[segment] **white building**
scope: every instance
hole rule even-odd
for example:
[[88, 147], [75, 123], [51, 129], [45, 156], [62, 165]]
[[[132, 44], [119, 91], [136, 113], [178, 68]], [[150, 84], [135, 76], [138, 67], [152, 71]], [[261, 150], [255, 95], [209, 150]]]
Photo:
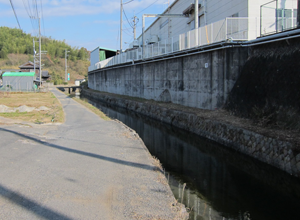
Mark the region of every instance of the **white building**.
[[[161, 14], [166, 17], [158, 17], [138, 38], [138, 48], [96, 63], [91, 61], [91, 65], [89, 71], [122, 63], [133, 62], [137, 60], [149, 58], [192, 48], [228, 41], [248, 41], [258, 37], [279, 32], [297, 27], [297, 0], [202, 0], [198, 0], [198, 28], [195, 28], [195, 0], [176, 0]], [[95, 60], [100, 60], [97, 56]]]
[[[275, 1], [265, 0], [199, 0], [199, 10], [198, 23], [200, 28], [210, 24], [229, 18], [237, 18], [230, 21], [234, 21], [233, 27], [243, 29], [246, 25], [248, 28], [247, 39], [254, 39], [261, 34], [263, 35], [272, 32], [276, 32], [276, 28], [279, 30], [295, 27], [295, 22], [297, 15], [297, 0], [279, 0]], [[146, 42], [154, 43], [155, 40], [161, 41], [172, 38], [177, 38], [181, 34], [189, 31], [195, 29], [194, 8], [195, 0], [176, 0], [161, 14], [185, 14], [189, 16], [177, 18], [178, 17], [168, 18], [164, 17], [158, 18], [145, 30], [144, 37]], [[138, 38], [140, 43], [142, 46], [142, 35]], [[281, 22], [281, 26], [279, 27], [279, 22]], [[246, 20], [241, 18], [248, 18]]]

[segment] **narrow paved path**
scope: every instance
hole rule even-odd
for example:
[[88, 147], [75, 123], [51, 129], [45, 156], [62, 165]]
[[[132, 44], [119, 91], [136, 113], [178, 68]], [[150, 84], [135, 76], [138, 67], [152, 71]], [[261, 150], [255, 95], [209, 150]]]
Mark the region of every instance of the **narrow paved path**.
[[141, 141], [133, 132], [125, 126], [115, 121], [105, 121], [61, 92], [55, 89], [51, 90], [61, 102], [66, 115], [66, 123], [59, 125], [38, 125], [26, 123], [12, 124], [0, 122], [0, 219], [66, 219], [149, 219], [181, 219], [176, 202], [168, 186], [162, 173], [157, 170], [153, 160]]

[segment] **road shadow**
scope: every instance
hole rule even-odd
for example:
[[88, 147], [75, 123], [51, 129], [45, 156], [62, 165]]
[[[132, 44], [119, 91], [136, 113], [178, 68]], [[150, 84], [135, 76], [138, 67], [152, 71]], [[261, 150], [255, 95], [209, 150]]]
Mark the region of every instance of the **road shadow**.
[[42, 219], [47, 219], [51, 220], [55, 219], [64, 220], [72, 220], [72, 219], [64, 215], [50, 209], [46, 207], [40, 205], [36, 202], [28, 198], [27, 198], [19, 193], [13, 191], [1, 185], [0, 186], [0, 196], [21, 207], [31, 212], [37, 216], [42, 217]]
[[69, 148], [61, 146], [46, 142], [30, 136], [14, 131], [3, 128], [0, 128], [0, 132], [1, 131], [12, 133], [19, 136], [43, 145], [47, 147], [49, 147], [64, 151], [90, 157], [115, 163], [119, 164], [133, 167], [138, 168], [154, 171], [152, 170], [159, 170], [161, 173], [160, 169], [158, 169], [154, 166], [138, 163], [126, 161], [114, 158], [104, 156], [79, 150]]

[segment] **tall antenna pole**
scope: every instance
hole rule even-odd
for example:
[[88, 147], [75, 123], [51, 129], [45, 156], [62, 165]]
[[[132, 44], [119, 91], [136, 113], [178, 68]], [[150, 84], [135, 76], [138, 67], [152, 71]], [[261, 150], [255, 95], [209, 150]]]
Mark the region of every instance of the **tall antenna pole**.
[[67, 82], [67, 49], [65, 49], [65, 82]]
[[39, 62], [39, 71], [40, 75], [39, 73], [40, 77], [40, 87], [42, 83], [41, 74], [42, 76], [41, 72], [42, 74], [41, 58], [41, 32], [40, 17], [39, 19], [39, 59], [40, 57]]
[[123, 4], [122, 0], [120, 0], [120, 5], [121, 3], [120, 8], [120, 53], [122, 53], [122, 21], [123, 23], [122, 19], [123, 20], [122, 16], [123, 8]]
[[65, 82], [69, 81], [68, 80], [67, 67], [67, 60], [68, 54], [66, 53], [71, 52], [66, 50], [68, 49], [65, 49]]
[[36, 54], [35, 49], [35, 41], [33, 37], [33, 53], [34, 61], [33, 59], [34, 65], [34, 72], [36, 75], [36, 63], [35, 65], [36, 61], [35, 54]]
[[195, 22], [195, 29], [196, 29], [199, 27], [198, 20], [199, 22], [198, 18], [199, 20], [198, 16], [199, 12], [198, 14], [198, 0], [195, 0], [195, 7], [194, 12], [195, 18], [194, 16]]
[[136, 40], [136, 21], [137, 17], [135, 15], [133, 19], [134, 25], [134, 40]]
[[67, 82], [67, 49], [65, 49], [65, 82]]

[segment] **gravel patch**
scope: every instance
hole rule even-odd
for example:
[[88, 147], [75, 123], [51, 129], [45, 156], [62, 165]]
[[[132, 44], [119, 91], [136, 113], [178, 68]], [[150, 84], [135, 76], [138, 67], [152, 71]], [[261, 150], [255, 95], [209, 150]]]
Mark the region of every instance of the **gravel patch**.
[[31, 112], [36, 109], [33, 107], [29, 107], [25, 105], [23, 105], [17, 108], [15, 108], [15, 111], [19, 110], [17, 111], [21, 112]]
[[51, 109], [49, 108], [48, 108], [44, 106], [38, 107], [40, 108], [31, 107], [24, 105], [23, 105], [19, 107], [12, 108], [4, 105], [0, 105], [0, 113], [9, 113], [18, 111], [20, 112], [24, 112], [41, 111], [48, 111]]

